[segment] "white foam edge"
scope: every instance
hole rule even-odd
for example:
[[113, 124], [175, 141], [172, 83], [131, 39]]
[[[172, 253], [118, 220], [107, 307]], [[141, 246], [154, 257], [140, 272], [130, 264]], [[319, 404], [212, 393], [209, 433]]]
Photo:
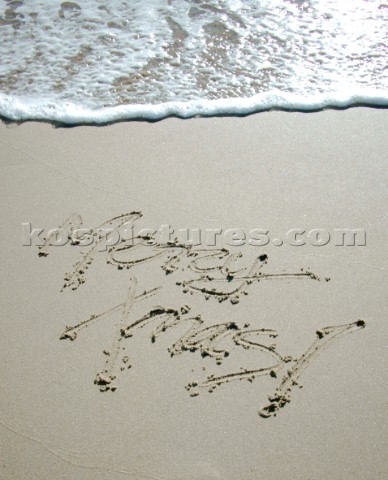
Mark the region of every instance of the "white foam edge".
[[39, 98], [8, 95], [0, 93], [0, 116], [12, 121], [20, 121], [35, 120], [61, 123], [70, 125], [87, 124], [104, 124], [128, 120], [158, 120], [171, 116], [186, 118], [197, 116], [238, 115], [246, 115], [272, 109], [307, 111], [314, 111], [326, 108], [345, 108], [356, 105], [388, 107], [388, 90], [362, 89], [352, 93], [341, 91], [305, 96], [275, 90], [246, 98], [233, 98], [213, 100], [201, 100], [168, 102], [159, 104], [132, 104], [92, 109], [68, 102], [56, 102], [45, 97]]

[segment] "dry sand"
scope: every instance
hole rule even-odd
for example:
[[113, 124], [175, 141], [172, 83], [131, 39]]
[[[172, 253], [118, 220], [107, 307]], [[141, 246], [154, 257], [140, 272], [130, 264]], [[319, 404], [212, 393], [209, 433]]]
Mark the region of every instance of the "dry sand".
[[[6, 479], [109, 479], [208, 480], [212, 479], [373, 480], [386, 479], [386, 350], [387, 316], [385, 221], [388, 137], [388, 111], [358, 108], [343, 111], [328, 111], [312, 114], [269, 112], [243, 118], [169, 119], [156, 123], [134, 122], [102, 127], [54, 128], [46, 124], [0, 125], [0, 142], [2, 233], [1, 318], [0, 357], [2, 365], [0, 431], [0, 477]], [[144, 215], [135, 225], [150, 228], [168, 224], [175, 228], [269, 229], [269, 245], [227, 247], [231, 254], [242, 252], [244, 257], [204, 273], [225, 283], [199, 278], [199, 269], [214, 266], [213, 260], [184, 255], [168, 262], [163, 254], [127, 270], [131, 250], [109, 254], [69, 245], [39, 251], [37, 246], [22, 246], [22, 223], [46, 229], [58, 227], [72, 214], [80, 214], [85, 227], [92, 228], [112, 218], [136, 210]], [[272, 241], [292, 229], [365, 229], [366, 246], [272, 245]], [[201, 328], [227, 324], [194, 336], [184, 336], [191, 324]], [[83, 251], [91, 263], [77, 268], [85, 271], [83, 280], [73, 268]], [[219, 384], [213, 392], [212, 375], [223, 379], [236, 372], [239, 379]], [[257, 256], [263, 278], [248, 270]], [[127, 327], [150, 311], [143, 328]], [[278, 415], [264, 418], [257, 413], [266, 405]], [[136, 300], [136, 296], [161, 286], [153, 297]], [[87, 328], [66, 329], [91, 318]], [[249, 268], [228, 276], [226, 268]], [[155, 306], [172, 309], [163, 318]], [[183, 321], [201, 314], [203, 323]], [[321, 328], [341, 325], [348, 327], [317, 332]], [[245, 331], [267, 329], [249, 336]], [[117, 306], [110, 315], [97, 316]], [[240, 295], [228, 295], [235, 287]], [[282, 399], [292, 400], [281, 408]], [[229, 356], [215, 352], [226, 349]]]

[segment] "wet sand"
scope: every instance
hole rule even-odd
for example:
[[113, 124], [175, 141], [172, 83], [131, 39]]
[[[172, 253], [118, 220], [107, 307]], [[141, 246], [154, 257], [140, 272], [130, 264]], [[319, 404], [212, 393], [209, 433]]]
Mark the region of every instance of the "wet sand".
[[[387, 110], [355, 108], [349, 110], [308, 113], [267, 112], [243, 118], [169, 119], [157, 123], [131, 122], [102, 127], [55, 128], [42, 122], [0, 126], [0, 145], [2, 230], [1, 323], [0, 353], [3, 375], [0, 393], [0, 477], [5, 478], [149, 479], [184, 480], [281, 478], [288, 479], [384, 479], [386, 474], [386, 381], [385, 376], [387, 319], [386, 252]], [[92, 229], [93, 244], [56, 246], [46, 231], [59, 227]], [[138, 240], [105, 247], [99, 228], [122, 228], [124, 220], [134, 227]], [[180, 238], [179, 228], [212, 232], [216, 244], [190, 246]], [[355, 246], [337, 244], [345, 228], [361, 231]], [[230, 246], [231, 233], [214, 235], [215, 229], [249, 232], [245, 240]], [[168, 242], [160, 236], [155, 243], [145, 229], [165, 232], [168, 224], [175, 230]], [[39, 249], [37, 235], [29, 237], [27, 224], [44, 231]], [[314, 233], [317, 229], [331, 239], [320, 247]], [[254, 230], [268, 231], [254, 244], [248, 242]], [[292, 238], [306, 243], [292, 246]], [[286, 233], [298, 229], [296, 238]]]

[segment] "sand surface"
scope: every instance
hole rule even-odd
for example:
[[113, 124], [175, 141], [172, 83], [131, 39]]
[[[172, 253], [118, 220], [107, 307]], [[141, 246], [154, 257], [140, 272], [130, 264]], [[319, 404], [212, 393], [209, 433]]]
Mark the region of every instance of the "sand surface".
[[[253, 480], [261, 479], [324, 480], [382, 480], [386, 478], [387, 378], [386, 198], [388, 135], [388, 111], [358, 108], [307, 114], [278, 112], [262, 113], [245, 118], [169, 119], [156, 123], [132, 122], [103, 127], [54, 128], [47, 124], [0, 125], [1, 209], [1, 299], [0, 478], [15, 479]], [[25, 246], [26, 223], [46, 231], [58, 227], [71, 217], [70, 224], [92, 228], [130, 212], [142, 212], [129, 216], [137, 229], [170, 225], [175, 229], [268, 229], [269, 244], [232, 246], [220, 235], [215, 246], [184, 248], [179, 241], [169, 245], [145, 246], [109, 251], [78, 246]], [[316, 228], [334, 235], [335, 229], [360, 229], [366, 233], [366, 245], [342, 246], [333, 244], [293, 246], [284, 241], [287, 230], [294, 229], [309, 232]], [[217, 247], [228, 249], [209, 258]]]

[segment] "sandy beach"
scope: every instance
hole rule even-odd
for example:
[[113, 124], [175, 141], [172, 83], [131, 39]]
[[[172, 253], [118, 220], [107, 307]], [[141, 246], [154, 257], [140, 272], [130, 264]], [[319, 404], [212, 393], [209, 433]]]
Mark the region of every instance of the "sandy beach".
[[[245, 117], [196, 118], [188, 120], [169, 118], [156, 123], [127, 122], [101, 127], [55, 128], [47, 123], [0, 124], [0, 143], [2, 234], [1, 317], [0, 356], [3, 372], [0, 393], [0, 478], [14, 479], [253, 480], [262, 479], [325, 480], [382, 480], [386, 478], [387, 383], [385, 374], [387, 321], [386, 240], [386, 207], [388, 110], [367, 108], [311, 113], [267, 112]], [[47, 231], [64, 225], [89, 229], [122, 227], [122, 219], [132, 222], [135, 230], [175, 231], [168, 241], [148, 246], [145, 231], [139, 248], [95, 240], [91, 246], [70, 245], [54, 246], [47, 240]], [[199, 245], [187, 248], [177, 236], [183, 229], [200, 230], [209, 236]], [[346, 244], [344, 230], [358, 230], [354, 245]], [[32, 233], [33, 228], [45, 230], [41, 237]]]

